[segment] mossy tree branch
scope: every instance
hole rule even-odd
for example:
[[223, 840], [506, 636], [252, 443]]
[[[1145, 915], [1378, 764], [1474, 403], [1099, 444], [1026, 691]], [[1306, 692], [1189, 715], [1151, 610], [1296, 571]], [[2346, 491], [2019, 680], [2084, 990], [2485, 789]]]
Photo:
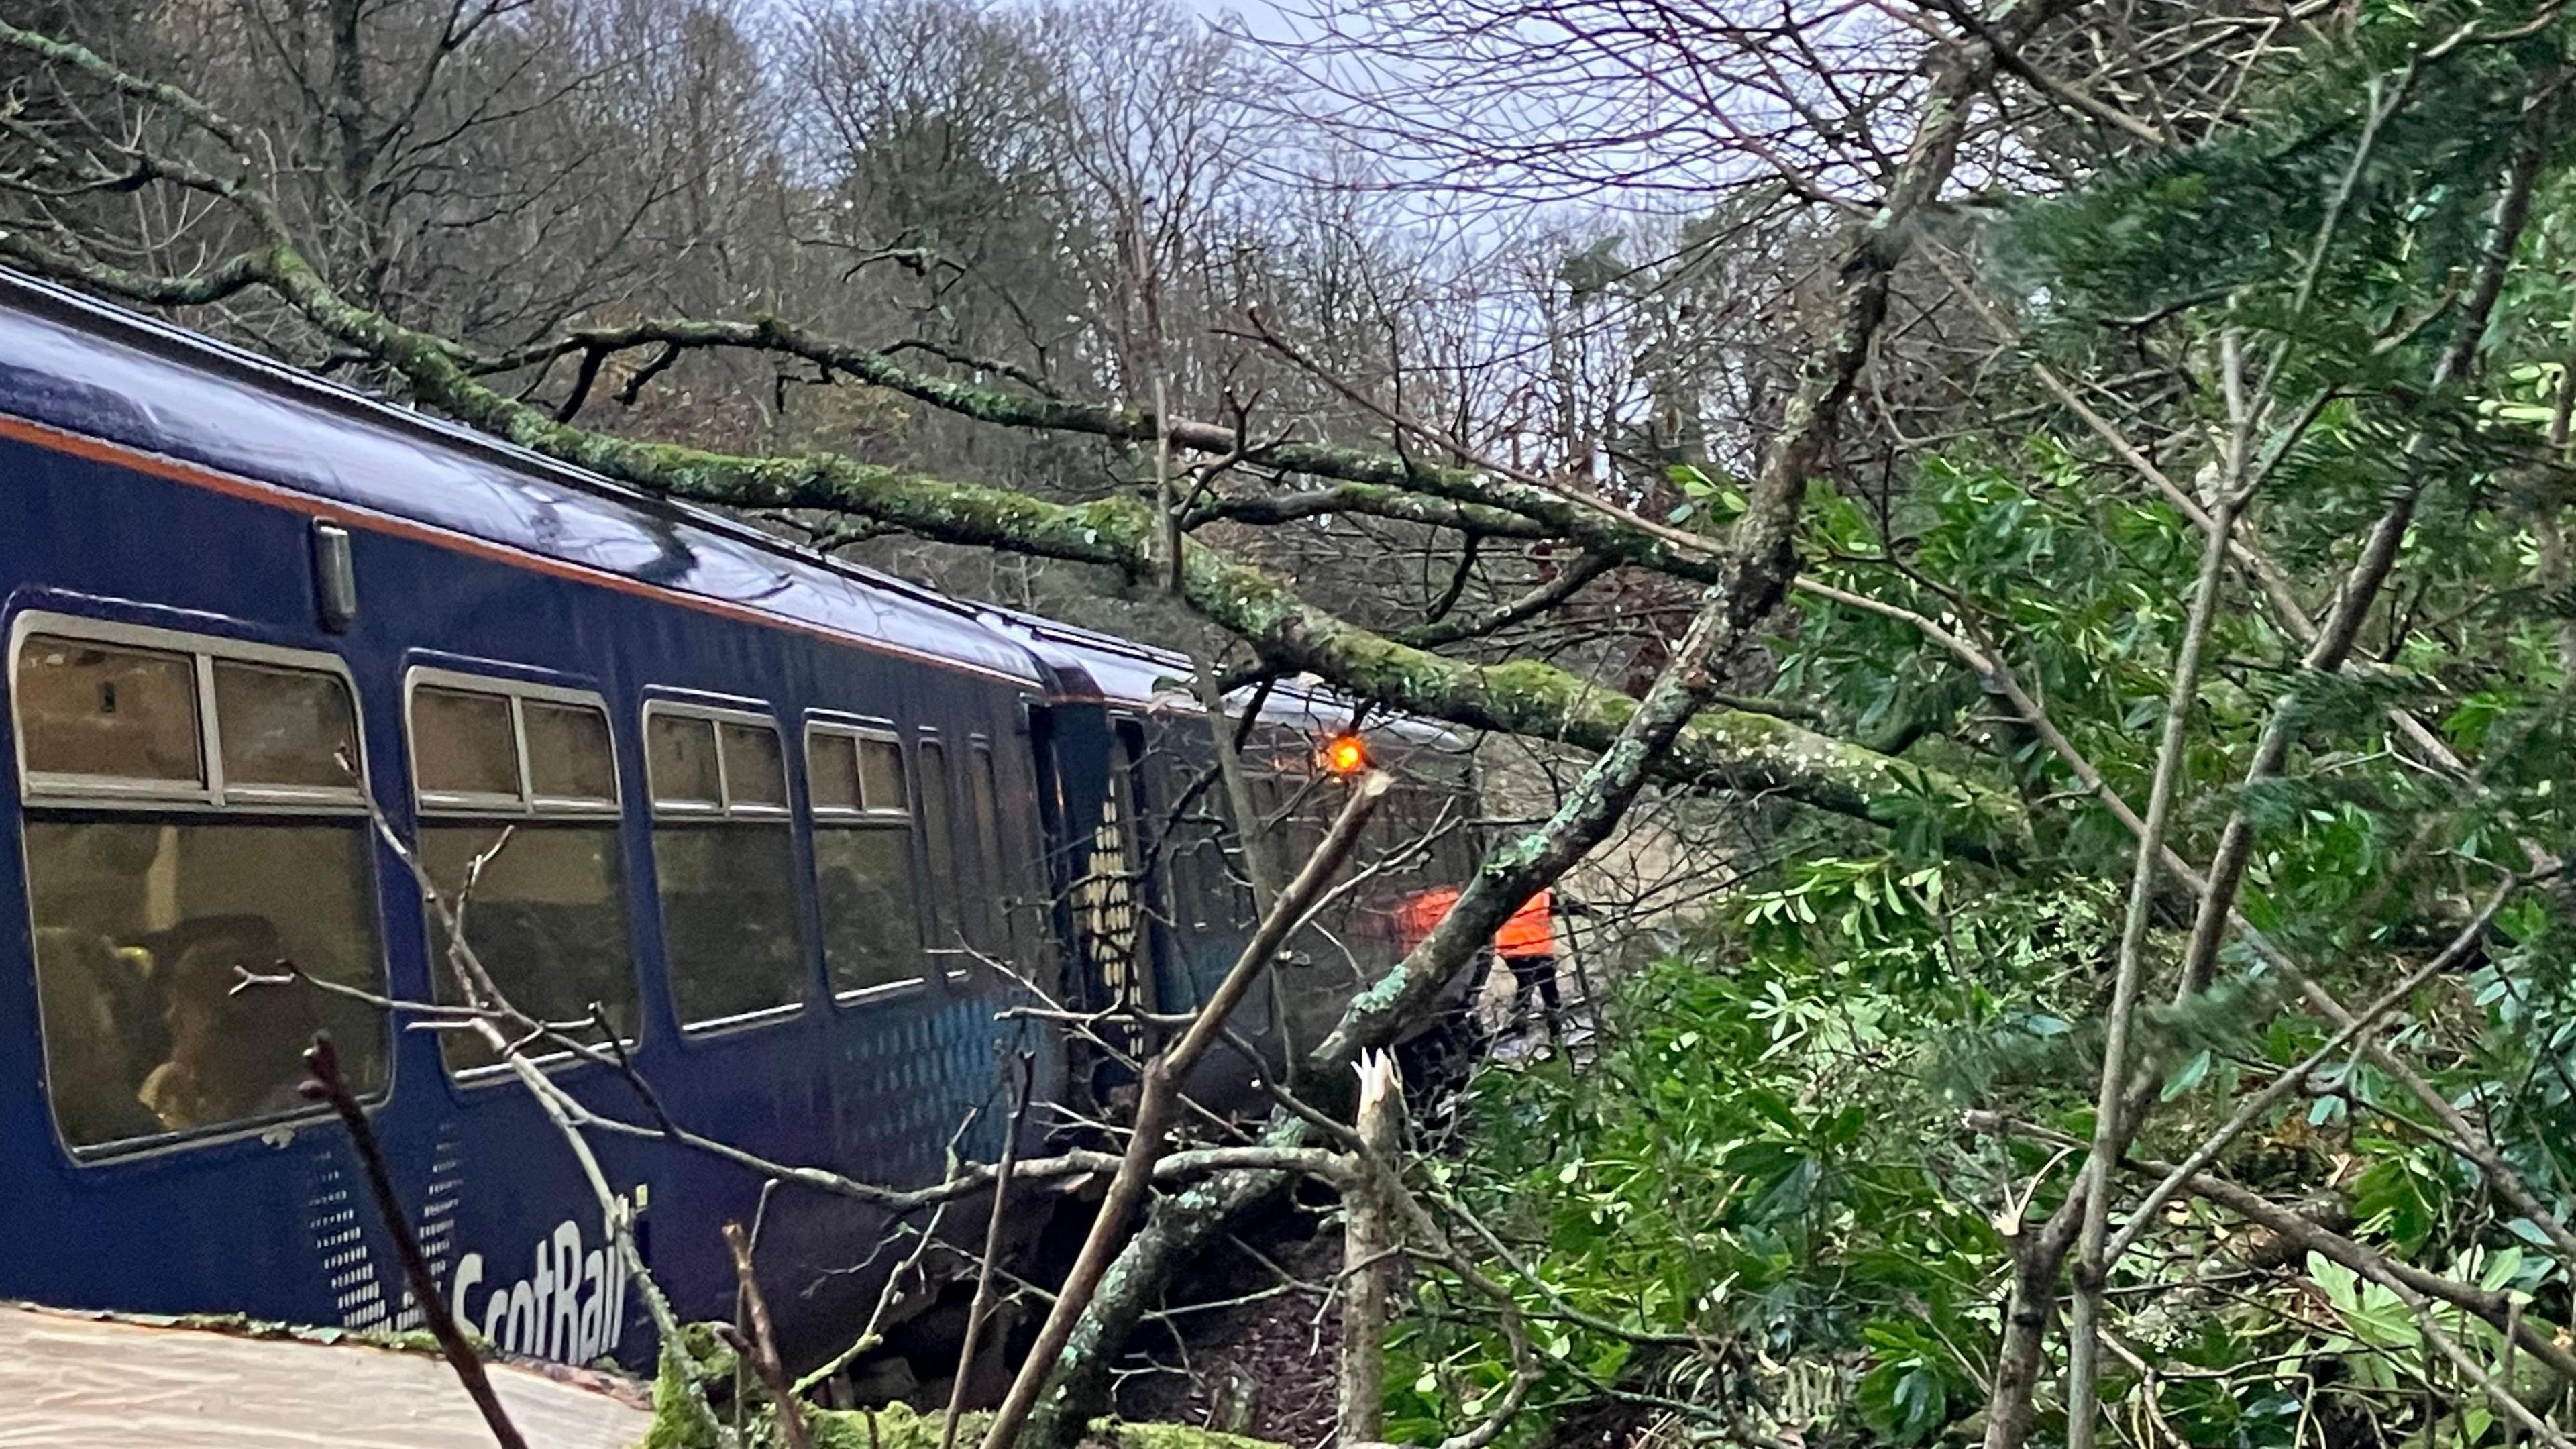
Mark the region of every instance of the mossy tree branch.
[[1279, 499], [1222, 499], [1193, 510], [1193, 523], [1222, 518], [1265, 524], [1344, 511], [1500, 536], [1567, 539], [1608, 558], [1705, 585], [1721, 580], [1724, 555], [1720, 545], [1638, 518], [1611, 502], [1470, 466], [1435, 462], [1416, 455], [1296, 439], [1254, 440], [1227, 424], [1179, 418], [1160, 423], [1150, 409], [1043, 396], [971, 382], [905, 365], [887, 348], [874, 348], [820, 334], [766, 311], [745, 321], [651, 318], [620, 326], [580, 329], [543, 345], [471, 363], [477, 375], [514, 371], [576, 353], [586, 356], [635, 348], [740, 349], [785, 355], [984, 424], [1028, 430], [1066, 432], [1131, 444], [1169, 443], [1173, 448], [1272, 472], [1336, 480], [1341, 485]]
[[[233, 291], [255, 284], [273, 292], [334, 341], [372, 356], [401, 375], [422, 401], [508, 441], [673, 498], [725, 507], [814, 509], [856, 517], [938, 541], [1112, 568], [1137, 581], [1156, 577], [1159, 519], [1144, 500], [1115, 498], [1065, 505], [1007, 489], [960, 483], [826, 454], [744, 455], [627, 438], [559, 422], [543, 408], [515, 400], [484, 383], [455, 345], [344, 299], [283, 235], [210, 271]], [[1474, 664], [1401, 644], [1313, 605], [1268, 572], [1194, 539], [1184, 545], [1182, 597], [1197, 613], [1245, 642], [1271, 670], [1310, 673], [1369, 703], [1462, 725], [1598, 750], [1615, 741], [1636, 706], [1633, 698], [1538, 661]], [[1935, 817], [1952, 846], [1988, 859], [2018, 855], [2028, 835], [2017, 801], [1951, 775], [1897, 761], [1783, 719], [1720, 708], [1698, 714], [1656, 768], [1667, 783], [1789, 800], [1883, 827], [1907, 827]], [[0, 232], [0, 254], [32, 270], [115, 296], [146, 302], [200, 294], [193, 279], [149, 276], [93, 263], [16, 232]]]
[[[1014, 491], [943, 480], [830, 455], [746, 456], [623, 438], [562, 423], [481, 383], [444, 344], [339, 299], [289, 251], [279, 289], [323, 330], [386, 361], [432, 405], [523, 446], [674, 497], [726, 506], [811, 508], [858, 516], [933, 540], [1109, 567], [1139, 582], [1158, 576], [1159, 517], [1147, 501], [1119, 498], [1064, 505]], [[1267, 572], [1193, 538], [1183, 544], [1182, 598], [1195, 612], [1244, 641], [1272, 670], [1311, 673], [1370, 703], [1468, 726], [1602, 750], [1618, 738], [1637, 701], [1537, 661], [1473, 664], [1398, 643], [1319, 608]], [[1985, 854], [2012, 852], [2025, 830], [2016, 803], [1953, 777], [1906, 765], [1787, 721], [1736, 709], [1701, 713], [1679, 738], [1660, 773], [1680, 784], [1778, 796], [1884, 826], [1920, 820], [1927, 808], [1951, 812], [1956, 843]]]

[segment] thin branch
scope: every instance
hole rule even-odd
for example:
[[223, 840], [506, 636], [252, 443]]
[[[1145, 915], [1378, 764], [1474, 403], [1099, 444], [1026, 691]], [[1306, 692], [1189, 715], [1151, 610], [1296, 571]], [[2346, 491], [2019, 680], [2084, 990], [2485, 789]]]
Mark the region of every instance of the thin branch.
[[326, 1101], [344, 1124], [357, 1151], [370, 1192], [402, 1262], [408, 1291], [453, 1371], [502, 1449], [527, 1449], [526, 1441], [506, 1412], [479, 1356], [456, 1322], [404, 1213], [380, 1144], [360, 1102], [344, 1080], [335, 1049], [327, 1034], [318, 1034], [303, 1056], [312, 1078], [301, 1086], [304, 1095]]

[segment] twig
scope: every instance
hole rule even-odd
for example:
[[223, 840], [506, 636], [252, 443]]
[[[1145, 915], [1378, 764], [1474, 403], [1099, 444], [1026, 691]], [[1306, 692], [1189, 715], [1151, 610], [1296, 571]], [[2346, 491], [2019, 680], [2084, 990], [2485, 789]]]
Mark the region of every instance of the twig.
[[318, 1033], [303, 1057], [312, 1078], [300, 1086], [301, 1095], [326, 1101], [345, 1124], [360, 1158], [371, 1193], [401, 1259], [409, 1291], [454, 1372], [502, 1449], [527, 1449], [527, 1443], [503, 1407], [481, 1359], [458, 1326], [409, 1225], [391, 1181], [381, 1147], [362, 1107], [342, 1077], [335, 1049], [327, 1033]]
[[775, 1335], [766, 1301], [757, 1283], [749, 1242], [741, 1224], [728, 1221], [721, 1228], [743, 1298], [750, 1327], [749, 1358], [772, 1400], [779, 1425], [791, 1449], [810, 1449], [812, 1437], [800, 1406], [785, 1377], [777, 1352]]
[[[939, 1231], [953, 1199], [943, 1200], [932, 1212], [929, 1222], [918, 1232], [911, 1250], [888, 1274], [880, 1286], [876, 1302], [865, 1324], [849, 1345], [831, 1359], [795, 1381], [794, 1392], [806, 1393], [884, 1343], [883, 1327], [909, 1275], [917, 1273], [931, 1246], [939, 1242]], [[886, 1245], [882, 1239], [877, 1250], [871, 1251], [870, 1260]]]
[[984, 1244], [941, 1434], [940, 1449], [954, 1449], [958, 1431], [958, 1424], [989, 1303], [995, 1266], [1000, 1253], [1006, 1207], [1022, 1129], [1033, 1093], [1034, 1054], [1023, 1052], [1020, 1057], [1020, 1084], [994, 1177], [994, 1183]]
[[2131, 1137], [2123, 1108], [2128, 1098], [2129, 1048], [2144, 971], [2144, 944], [2164, 840], [2188, 743], [2188, 725], [2197, 698], [2202, 655], [2224, 585], [2230, 532], [2244, 500], [2253, 421], [2245, 399], [2237, 333], [2223, 333], [2221, 347], [2231, 428], [2224, 456], [2223, 482], [2172, 677], [2165, 719], [2154, 765], [2148, 806], [2137, 839], [2134, 868], [2121, 932], [2098, 1086], [2094, 1140], [2078, 1189], [2085, 1197], [2069, 1337], [2067, 1449], [2092, 1449], [2098, 1426], [2096, 1409], [2106, 1244], [2113, 1169]]

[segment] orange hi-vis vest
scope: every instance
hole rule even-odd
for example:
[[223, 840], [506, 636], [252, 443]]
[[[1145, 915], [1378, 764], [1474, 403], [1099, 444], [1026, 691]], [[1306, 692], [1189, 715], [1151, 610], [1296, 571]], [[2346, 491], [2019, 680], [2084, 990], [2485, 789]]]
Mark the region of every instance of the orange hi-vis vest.
[[[1492, 946], [1497, 954], [1509, 960], [1556, 955], [1552, 926], [1552, 892], [1542, 889], [1525, 902], [1496, 932]], [[1413, 893], [1400, 900], [1391, 914], [1399, 948], [1408, 953], [1421, 943], [1454, 906], [1460, 895], [1459, 888], [1442, 886]]]
[[1408, 954], [1416, 949], [1453, 907], [1461, 893], [1457, 887], [1441, 886], [1410, 893], [1401, 898], [1391, 910], [1391, 923], [1398, 954]]
[[1556, 950], [1552, 928], [1552, 893], [1543, 888], [1521, 905], [1495, 933], [1494, 948], [1497, 954], [1507, 960], [1555, 956]]

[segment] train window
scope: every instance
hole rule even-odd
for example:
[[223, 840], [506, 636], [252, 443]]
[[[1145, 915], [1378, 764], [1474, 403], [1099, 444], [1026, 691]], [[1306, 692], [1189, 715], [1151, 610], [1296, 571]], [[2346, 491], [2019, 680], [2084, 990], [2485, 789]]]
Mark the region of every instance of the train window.
[[414, 689], [411, 702], [412, 743], [417, 787], [425, 799], [505, 799], [515, 804], [522, 795], [510, 701], [505, 695], [423, 685]]
[[705, 718], [656, 712], [647, 717], [646, 730], [648, 773], [656, 806], [721, 807], [720, 760], [715, 749], [714, 722]]
[[584, 801], [613, 804], [616, 798], [614, 756], [606, 713], [595, 706], [521, 700], [531, 791], [538, 800]]
[[816, 873], [827, 969], [836, 995], [920, 980], [926, 973], [911, 856], [911, 817], [905, 812], [901, 747], [896, 740], [833, 725], [809, 725], [807, 740], [809, 795], [814, 817]]
[[704, 1026], [793, 1007], [805, 998], [805, 973], [782, 754], [775, 727], [765, 716], [654, 703], [646, 713], [648, 768], [656, 809], [654, 844], [665, 953], [675, 1007], [684, 1026]]
[[[419, 859], [434, 884], [453, 901], [466, 892], [467, 943], [494, 986], [519, 1012], [550, 1022], [580, 1022], [598, 1014], [619, 1038], [633, 1039], [638, 1018], [638, 990], [632, 965], [613, 755], [605, 710], [595, 697], [526, 684], [422, 671], [410, 692], [411, 738], [421, 814]], [[434, 912], [430, 923], [435, 997], [450, 1004], [464, 1000], [444, 926]], [[450, 1068], [461, 1073], [495, 1066], [498, 1059], [474, 1033], [446, 1032], [441, 1038]]]
[[331, 1030], [353, 1083], [371, 1095], [386, 1081], [386, 1026], [376, 1010], [346, 996], [290, 986], [239, 990], [240, 970], [271, 971], [284, 961], [316, 980], [382, 995], [369, 820], [358, 784], [354, 698], [335, 660], [144, 629], [48, 618], [21, 636], [10, 671], [23, 762], [24, 836], [49, 1099], [63, 1139], [75, 1149], [237, 1124], [303, 1110], [301, 1054], [317, 1030]]
[[198, 784], [204, 780], [194, 660], [186, 654], [111, 646], [37, 633], [24, 640], [14, 678], [24, 764], [29, 773]]
[[922, 979], [924, 970], [919, 927], [914, 907], [908, 831], [883, 827], [817, 826], [816, 843], [818, 890], [822, 911], [825, 955], [836, 994]]
[[804, 973], [797, 930], [792, 848], [786, 824], [683, 822], [656, 826], [655, 845], [666, 947], [675, 1006], [684, 1025], [701, 1026], [795, 1005], [804, 997]]
[[857, 737], [837, 732], [808, 731], [808, 779], [810, 803], [819, 818], [829, 813], [857, 813], [862, 807]]
[[725, 723], [718, 726], [728, 802], [735, 806], [769, 806], [784, 810], [787, 804], [785, 774], [778, 737], [773, 728]]
[[892, 739], [865, 737], [859, 741], [862, 790], [868, 809], [880, 811], [909, 812], [907, 774], [899, 742]]
[[315, 672], [219, 659], [212, 666], [224, 779], [232, 786], [344, 786], [351, 782], [355, 756], [354, 726], [347, 691], [336, 677]]
[[919, 794], [919, 818], [923, 834], [923, 852], [928, 871], [927, 897], [930, 908], [931, 946], [934, 951], [955, 951], [960, 943], [959, 904], [960, 883], [950, 809], [950, 784], [945, 748], [936, 740], [924, 740], [917, 750], [923, 784]]

